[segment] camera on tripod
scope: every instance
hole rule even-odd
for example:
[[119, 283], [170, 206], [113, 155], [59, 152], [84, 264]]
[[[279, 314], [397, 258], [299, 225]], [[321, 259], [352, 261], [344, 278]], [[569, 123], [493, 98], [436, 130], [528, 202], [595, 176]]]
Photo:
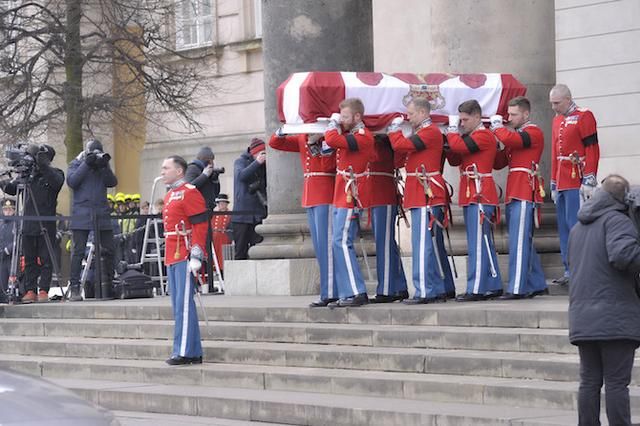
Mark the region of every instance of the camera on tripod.
[[33, 144], [19, 143], [20, 144], [10, 145], [5, 148], [5, 156], [8, 161], [8, 165], [9, 169], [1, 174], [3, 177], [0, 181], [0, 188], [11, 180], [11, 175], [14, 174], [22, 178], [27, 178], [33, 174], [36, 164], [36, 156], [41, 147]]

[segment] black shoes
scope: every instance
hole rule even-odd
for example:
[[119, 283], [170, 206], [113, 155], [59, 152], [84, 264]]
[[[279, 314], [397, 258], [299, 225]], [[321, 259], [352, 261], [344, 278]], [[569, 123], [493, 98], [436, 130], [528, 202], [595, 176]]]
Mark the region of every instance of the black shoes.
[[455, 297], [456, 302], [468, 302], [481, 301], [486, 300], [486, 297], [482, 294], [465, 293], [459, 295]]
[[402, 301], [409, 298], [409, 294], [408, 296], [408, 291], [403, 291], [397, 293], [393, 295], [383, 295], [379, 294], [375, 296], [375, 298], [369, 300], [370, 303], [392, 303], [396, 301]]
[[564, 277], [557, 278], [551, 281], [555, 284], [562, 285], [568, 285], [569, 283], [569, 277], [563, 276]]
[[427, 304], [429, 303], [428, 298], [419, 298], [421, 297], [415, 298], [416, 297], [412, 298], [409, 298], [402, 301], [403, 304], [410, 305]]
[[487, 292], [483, 295], [485, 298], [485, 300], [489, 300], [497, 298], [502, 296], [503, 294], [503, 290], [493, 290]]
[[456, 295], [455, 291], [452, 291], [445, 293], [444, 296], [446, 299], [455, 299], [456, 297]]
[[503, 295], [498, 297], [497, 299], [500, 300], [516, 300], [525, 299], [530, 297], [527, 293], [526, 295], [518, 294], [506, 293]]
[[329, 304], [337, 301], [339, 299], [331, 298], [329, 299], [320, 299], [309, 304], [309, 307], [313, 308], [320, 307], [325, 307], [329, 305]]
[[549, 295], [549, 290], [548, 288], [544, 288], [546, 289], [535, 291], [527, 295], [531, 298], [538, 296]]
[[198, 357], [184, 357], [178, 356], [176, 357], [172, 357], [166, 360], [166, 363], [173, 366], [178, 365], [201, 364], [202, 364], [202, 356]]
[[356, 307], [364, 305], [369, 303], [368, 297], [366, 293], [362, 293], [343, 299], [339, 299], [338, 301], [328, 304], [328, 308], [345, 307]]

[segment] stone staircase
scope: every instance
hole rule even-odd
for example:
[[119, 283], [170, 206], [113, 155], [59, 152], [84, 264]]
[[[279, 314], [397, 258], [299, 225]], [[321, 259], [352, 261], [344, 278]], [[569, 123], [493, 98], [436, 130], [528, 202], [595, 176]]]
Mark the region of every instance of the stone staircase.
[[[118, 301], [5, 306], [0, 309], [0, 366], [47, 378], [117, 413], [122, 419], [147, 418], [148, 424], [163, 425], [162, 413], [177, 424], [233, 424], [237, 421], [306, 425], [458, 425], [463, 424], [554, 425], [575, 424], [578, 366], [577, 350], [567, 341], [567, 298], [559, 296], [508, 302], [451, 303], [424, 306], [374, 305], [352, 309], [306, 309], [313, 297], [232, 297], [204, 296], [209, 325], [201, 321], [205, 363], [197, 366], [169, 367], [163, 361], [169, 356], [173, 326], [169, 298]], [[635, 367], [631, 389], [631, 404], [640, 422], [640, 368]]]

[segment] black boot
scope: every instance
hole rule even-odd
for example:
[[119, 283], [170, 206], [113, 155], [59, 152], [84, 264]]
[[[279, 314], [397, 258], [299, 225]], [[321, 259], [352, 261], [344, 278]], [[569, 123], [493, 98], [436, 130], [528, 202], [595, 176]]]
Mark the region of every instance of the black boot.
[[69, 293], [70, 291], [69, 300], [72, 301], [81, 301], [83, 300], [81, 292], [81, 287], [79, 283], [75, 283], [77, 284], [70, 284], [70, 288]]

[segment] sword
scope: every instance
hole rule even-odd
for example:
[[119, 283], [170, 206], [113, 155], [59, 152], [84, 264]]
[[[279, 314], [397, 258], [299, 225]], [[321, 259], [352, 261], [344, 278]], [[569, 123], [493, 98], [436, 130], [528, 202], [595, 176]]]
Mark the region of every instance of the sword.
[[[209, 322], [203, 302], [201, 298], [202, 277], [197, 273], [192, 272], [187, 264], [187, 280], [191, 274], [195, 279], [196, 285], [195, 294], [200, 306], [207, 327], [209, 326]], [[184, 221], [180, 221], [180, 226], [183, 236], [186, 250], [190, 252], [190, 242], [189, 242]]]
[[[421, 164], [420, 169], [421, 177], [418, 178], [422, 186], [424, 191], [426, 207], [430, 217], [434, 217], [431, 208], [428, 206], [429, 198], [433, 195], [427, 182], [428, 178], [425, 165]], [[429, 231], [431, 235], [432, 242], [432, 246], [434, 250], [439, 274], [442, 280], [445, 276], [444, 271], [441, 260], [435, 232], [431, 225], [429, 227]]]
[[[485, 216], [484, 208], [481, 202], [481, 190], [480, 177], [478, 172], [476, 162], [471, 165], [474, 174], [474, 178], [473, 178], [476, 189], [476, 194], [479, 211], [481, 218]], [[497, 277], [497, 271], [493, 259], [491, 255], [491, 250], [489, 242], [488, 235], [481, 229], [482, 233], [489, 260], [490, 269], [491, 275], [493, 278]], [[483, 226], [482, 220], [480, 220], [480, 226]]]

